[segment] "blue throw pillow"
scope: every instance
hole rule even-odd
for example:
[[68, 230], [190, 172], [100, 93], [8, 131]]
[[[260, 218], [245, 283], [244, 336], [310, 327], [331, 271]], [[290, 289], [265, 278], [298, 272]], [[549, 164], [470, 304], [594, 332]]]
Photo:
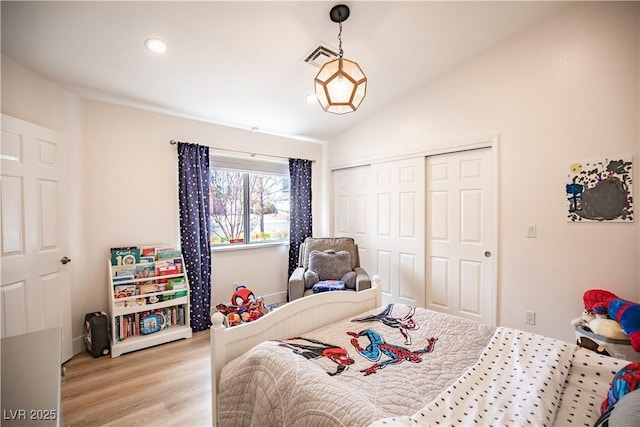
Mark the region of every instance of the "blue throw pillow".
[[332, 280], [322, 280], [324, 281], [319, 281], [314, 284], [312, 288], [313, 293], [326, 292], [328, 291], [343, 290], [346, 288], [344, 281]]

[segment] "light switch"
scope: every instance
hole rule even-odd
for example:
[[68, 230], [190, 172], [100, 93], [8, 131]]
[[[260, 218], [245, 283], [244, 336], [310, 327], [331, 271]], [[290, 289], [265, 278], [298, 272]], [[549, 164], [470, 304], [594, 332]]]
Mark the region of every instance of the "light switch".
[[537, 228], [535, 224], [527, 224], [526, 227], [526, 237], [529, 238], [536, 238], [537, 232]]

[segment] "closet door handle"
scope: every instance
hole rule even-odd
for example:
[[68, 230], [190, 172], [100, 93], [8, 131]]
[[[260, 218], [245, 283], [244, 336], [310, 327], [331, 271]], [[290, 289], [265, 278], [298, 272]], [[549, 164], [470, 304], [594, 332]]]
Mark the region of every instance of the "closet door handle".
[[485, 251], [484, 254], [485, 257], [490, 258], [492, 255], [493, 254], [489, 251]]
[[60, 264], [61, 262], [64, 266], [65, 265], [70, 262], [71, 262], [71, 259], [66, 256], [64, 256], [64, 257], [60, 259]]

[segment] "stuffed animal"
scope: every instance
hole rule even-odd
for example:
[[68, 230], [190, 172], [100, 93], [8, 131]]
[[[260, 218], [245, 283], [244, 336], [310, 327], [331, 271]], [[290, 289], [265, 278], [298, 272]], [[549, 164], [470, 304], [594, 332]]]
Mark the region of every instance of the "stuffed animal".
[[609, 319], [602, 315], [597, 316], [587, 310], [584, 310], [580, 318], [575, 319], [570, 322], [574, 326], [584, 326], [596, 334], [606, 338], [620, 340], [628, 340], [629, 338], [624, 332], [620, 324], [614, 320]]
[[600, 289], [591, 289], [584, 292], [583, 297], [583, 301], [585, 309], [589, 312], [594, 313], [606, 313], [606, 307], [609, 300], [618, 298], [617, 296], [609, 291]]
[[596, 314], [606, 314], [610, 318], [616, 321], [621, 325], [623, 330], [630, 338], [632, 347], [636, 352], [640, 352], [640, 304], [621, 299], [614, 294], [608, 291], [600, 289], [593, 289], [585, 291], [583, 298], [586, 308]]
[[313, 287], [318, 281], [339, 281], [344, 283], [347, 288], [354, 289], [357, 275], [353, 270], [351, 264], [351, 257], [349, 251], [337, 251], [329, 249], [321, 252], [316, 250], [311, 251], [309, 255], [309, 265], [307, 270], [304, 274], [305, 287], [308, 289]]
[[587, 325], [592, 331], [598, 335], [611, 339], [620, 340], [628, 340], [629, 338], [621, 326], [618, 322], [612, 319], [600, 318], [593, 318]]
[[584, 310], [580, 317], [572, 320], [571, 323], [572, 326], [586, 326], [591, 320], [595, 319], [595, 315], [594, 315], [588, 310]]
[[234, 326], [239, 325], [242, 321], [241, 316], [236, 312], [232, 312], [227, 315], [227, 320], [229, 324], [229, 326]]
[[252, 291], [248, 289], [245, 285], [237, 285], [231, 297], [231, 303], [236, 306], [241, 307], [245, 307], [255, 302], [256, 300], [255, 296]]

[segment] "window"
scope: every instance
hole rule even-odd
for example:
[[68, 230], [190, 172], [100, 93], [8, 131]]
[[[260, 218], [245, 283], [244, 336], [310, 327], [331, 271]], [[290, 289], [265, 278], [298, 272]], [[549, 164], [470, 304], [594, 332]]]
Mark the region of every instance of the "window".
[[289, 241], [289, 176], [287, 164], [217, 156], [211, 156], [210, 208], [211, 244], [215, 245], [246, 244], [268, 242]]

